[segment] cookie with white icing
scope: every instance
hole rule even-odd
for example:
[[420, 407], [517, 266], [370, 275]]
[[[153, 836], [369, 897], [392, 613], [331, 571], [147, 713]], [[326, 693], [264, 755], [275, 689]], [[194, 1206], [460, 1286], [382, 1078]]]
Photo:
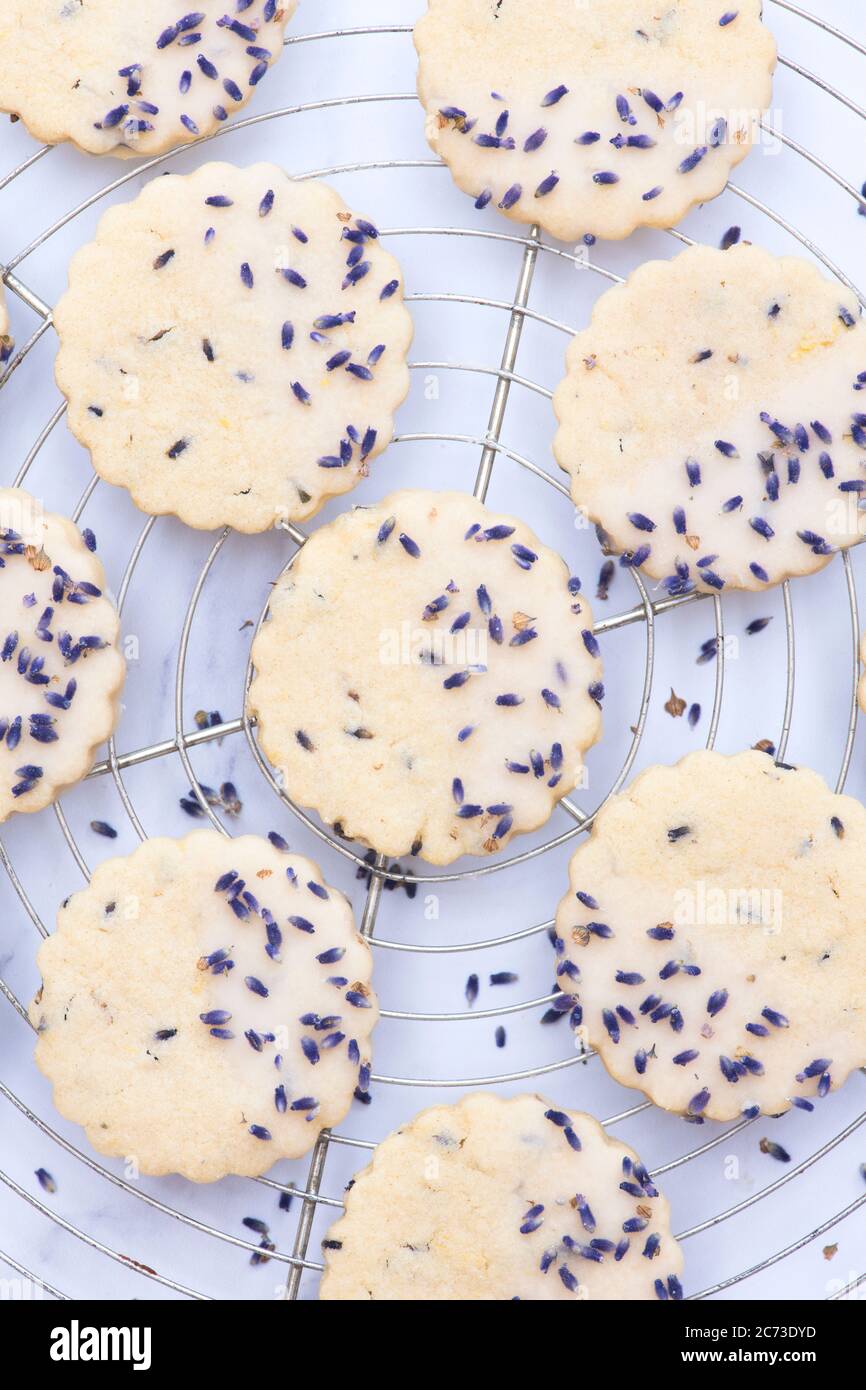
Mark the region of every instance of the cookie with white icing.
[[177, 1173], [203, 1183], [229, 1174], [260, 1175], [281, 1158], [298, 1157], [311, 1148], [321, 1130], [345, 1117], [356, 1089], [366, 1092], [370, 1073], [370, 1038], [379, 1010], [370, 986], [372, 951], [356, 931], [351, 906], [310, 861], [288, 853], [280, 836], [227, 838], [208, 829], [179, 840], [150, 839], [128, 857], [100, 864], [87, 888], [69, 898], [60, 910], [57, 930], [40, 948], [38, 961], [44, 984], [30, 1010], [38, 1035], [36, 1061], [53, 1085], [55, 1105], [65, 1117], [85, 1127], [90, 1143], [103, 1154], [131, 1159], [144, 1174]]
[[144, 512], [171, 513], [200, 530], [229, 525], [249, 533], [313, 515], [327, 499], [355, 486], [393, 434], [393, 414], [409, 389], [406, 355], [413, 328], [403, 301], [399, 265], [382, 246], [375, 225], [350, 211], [334, 190], [316, 181], [293, 181], [277, 166], [211, 163], [186, 176], [157, 177], [129, 204], [115, 206], [102, 218], [94, 241], [77, 252], [54, 318], [60, 341], [55, 375], [69, 403], [68, 422], [105, 480], [127, 488]]
[[97, 747], [113, 733], [126, 666], [119, 648], [119, 618], [113, 601], [106, 595], [104, 570], [96, 555], [92, 532], [81, 533], [66, 517], [43, 512], [41, 503], [21, 489], [0, 489], [0, 823], [14, 812], [38, 812], [89, 772]]
[[694, 246], [667, 262], [649, 262], [596, 303], [590, 326], [574, 338], [567, 355], [567, 375], [553, 397], [559, 425], [553, 452], [570, 476], [573, 500], [602, 527], [625, 565], [640, 565], [670, 596], [735, 587], [755, 590], [821, 569], [837, 549], [852, 544], [866, 532], [861, 500], [866, 488], [866, 330], [856, 297], [800, 258], [779, 258], [746, 243], [727, 251]]
[[672, 767], [652, 767], [600, 811], [590, 836], [570, 861], [569, 891], [557, 910], [556, 935], [559, 986], [574, 997], [572, 1023], [599, 1053], [614, 1079], [643, 1091], [654, 1103], [695, 1120], [782, 1113], [793, 1106], [809, 1110], [866, 1060], [866, 810], [856, 799], [833, 794], [815, 772], [776, 765], [765, 753], [750, 751], [731, 756], [699, 750]]
[[596, 1120], [583, 1113], [561, 1110], [540, 1096], [529, 1094], [506, 1100], [491, 1094], [477, 1094], [454, 1105], [426, 1109], [378, 1146], [371, 1164], [356, 1177], [347, 1194], [345, 1215], [331, 1228], [323, 1244], [325, 1265], [319, 1298], [326, 1301], [653, 1300], [682, 1299], [682, 1253], [671, 1233], [668, 1204], [633, 1150], [607, 1136]]
[[538, 828], [579, 778], [584, 752], [599, 738], [603, 689], [591, 612], [563, 561], [518, 520], [493, 513], [468, 494], [403, 491], [344, 515], [314, 534], [274, 588], [268, 617], [255, 639], [251, 656], [257, 672], [249, 693], [249, 709], [258, 719], [262, 746], [291, 798], [315, 810], [342, 834], [392, 856], [415, 852], [433, 864], [448, 864], [463, 854], [492, 854], [515, 834]]
[[415, 41], [419, 56], [418, 92], [426, 113], [428, 143], [447, 163], [458, 186], [476, 200], [476, 207], [494, 206], [516, 222], [537, 224], [557, 238], [572, 242], [588, 234], [615, 240], [641, 226], [668, 227], [680, 221], [692, 206], [719, 194], [758, 136], [758, 123], [771, 98], [776, 49], [771, 33], [761, 24], [761, 0], [741, 0], [736, 10], [707, 0], [591, 0], [429, 0], [428, 11], [416, 24]]
[[34, 138], [53, 145], [69, 139], [87, 153], [152, 156], [212, 133], [250, 99], [263, 77], [282, 52], [285, 29], [298, 0], [235, 0], [228, 14], [226, 0], [199, 0], [196, 9], [185, 10], [174, 0], [151, 0], [141, 5], [118, 4], [116, 0], [4, 0], [0, 8], [0, 109], [18, 114]]

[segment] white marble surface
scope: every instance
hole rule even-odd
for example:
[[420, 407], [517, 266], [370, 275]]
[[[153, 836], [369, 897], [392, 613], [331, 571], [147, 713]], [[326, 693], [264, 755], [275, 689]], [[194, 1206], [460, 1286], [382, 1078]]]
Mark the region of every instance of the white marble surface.
[[[335, 173], [340, 192], [391, 234], [387, 242], [403, 262], [417, 328], [412, 393], [398, 420], [399, 432], [484, 436], [495, 382], [489, 374], [422, 365], [454, 362], [496, 370], [508, 319], [502, 309], [428, 299], [444, 293], [511, 302], [522, 251], [513, 241], [395, 232], [410, 227], [516, 231], [490, 211], [479, 215], [430, 159], [414, 100], [414, 53], [408, 33], [322, 39], [293, 46], [259, 90], [247, 116], [289, 107], [291, 112], [183, 153], [166, 167], [189, 170], [208, 157], [277, 160], [294, 174], [367, 161], [421, 161], [425, 166]], [[203, 1190], [178, 1180], [111, 1185], [100, 1169], [124, 1177], [119, 1164], [103, 1162], [53, 1110], [47, 1085], [33, 1067], [31, 1030], [0, 997], [0, 1080], [56, 1137], [0, 1093], [0, 1248], [69, 1295], [112, 1299], [173, 1297], [175, 1291], [82, 1242], [59, 1222], [185, 1286], [215, 1298], [274, 1299], [288, 1270], [278, 1261], [250, 1269], [246, 1252], [174, 1218], [173, 1211], [242, 1239], [247, 1214], [268, 1220], [281, 1251], [291, 1251], [298, 1206], [283, 1214], [267, 1184], [231, 1180]], [[466, 976], [510, 968], [521, 978], [508, 989], [483, 988], [475, 1011], [542, 997], [551, 986], [551, 956], [541, 933], [486, 951], [471, 943], [548, 920], [562, 891], [569, 844], [521, 867], [407, 896], [385, 893], [376, 931], [384, 941], [467, 947], [440, 955], [376, 948], [377, 984], [385, 1010], [462, 1011]], [[431, 1101], [459, 1097], [468, 1079], [553, 1063], [571, 1055], [566, 1024], [542, 1029], [537, 1006], [506, 1017], [507, 1045], [497, 1050], [492, 1019], [430, 1023], [382, 1020], [374, 1070], [388, 1077], [453, 1079], [454, 1088], [376, 1084], [370, 1108], [355, 1107], [340, 1132], [371, 1142]], [[174, 737], [176, 655], [188, 601], [214, 539], [162, 518], [145, 543], [126, 596], [123, 627], [138, 640], [117, 740], [122, 752]], [[866, 1128], [843, 1140], [772, 1196], [687, 1241], [687, 1291], [696, 1292], [765, 1260], [863, 1196]], [[185, 730], [201, 706], [239, 715], [250, 629], [289, 550], [283, 536], [230, 537], [208, 574], [191, 628], [183, 703]], [[821, 575], [791, 586], [796, 640], [796, 687], [788, 755], [836, 779], [846, 735], [852, 680], [851, 617], [840, 559]], [[760, 1136], [773, 1136], [802, 1163], [855, 1122], [866, 1106], [866, 1078], [859, 1074], [811, 1115], [762, 1120], [665, 1176], [677, 1230], [686, 1230], [754, 1196], [789, 1171], [758, 1150]], [[0, 263], [4, 263], [66, 211], [119, 176], [132, 176], [26, 258], [17, 273], [48, 304], [62, 292], [68, 255], [88, 238], [106, 202], [133, 196], [141, 181], [134, 168], [59, 148], [0, 193]], [[717, 747], [728, 751], [780, 733], [784, 705], [785, 627], [781, 593], [724, 598], [724, 622], [740, 644], [727, 663]], [[795, 152], [763, 150], [737, 171], [737, 185], [770, 205], [865, 288], [866, 227], [849, 195]], [[657, 620], [655, 673], [647, 731], [636, 766], [676, 758], [706, 738], [716, 670], [695, 664], [698, 645], [714, 631], [706, 602]], [[203, 782], [235, 781], [245, 806], [233, 829], [262, 832], [278, 827], [298, 850], [312, 852], [361, 909], [364, 894], [349, 863], [295, 821], [260, 775], [240, 733], [190, 754]], [[724, 1296], [820, 1298], [866, 1268], [866, 1207]], [[859, 187], [866, 175], [862, 121], [785, 66], [775, 87], [781, 129]], [[644, 677], [645, 631], [637, 624], [603, 640], [607, 689], [604, 741], [590, 757], [590, 787], [578, 798], [588, 810], [603, 795], [627, 753]], [[593, 536], [576, 529], [568, 499], [502, 455], [494, 468], [490, 502], [516, 510], [565, 556], [593, 594], [600, 558]], [[84, 881], [53, 810], [6, 824], [2, 840], [35, 911], [51, 927], [57, 902]], [[4, 482], [10, 482], [59, 402], [50, 371], [55, 344], [50, 330], [0, 395], [0, 460]], [[394, 444], [357, 496], [375, 498], [398, 484], [471, 487], [480, 452], [477, 444], [408, 441]], [[87, 864], [134, 847], [137, 837], [111, 778], [103, 775], [67, 795], [62, 808]], [[767, 0], [767, 16], [785, 55], [853, 96], [863, 91], [864, 57]], [[177, 805], [189, 782], [175, 754], [127, 772], [125, 784], [145, 832], [181, 834], [191, 825]], [[86, 456], [60, 422], [34, 460], [27, 482], [53, 509], [74, 508], [91, 477]], [[552, 254], [540, 255], [530, 307], [577, 327], [606, 281]], [[0, 879], [0, 970], [17, 997], [26, 1002], [36, 986], [37, 931], [5, 876]], [[116, 590], [144, 521], [123, 494], [99, 483], [85, 510]], [[291, 33], [412, 22], [423, 0], [303, 0]], [[778, 252], [803, 251], [794, 237], [730, 190], [684, 223], [687, 234], [714, 244], [731, 223]], [[717, 1137], [715, 1125], [697, 1129], [651, 1109], [615, 1125], [653, 1167], [673, 1162]], [[505, 446], [556, 475], [550, 447], [554, 424], [546, 397], [517, 384], [512, 391], [502, 436]], [[555, 1101], [613, 1117], [637, 1101], [592, 1062], [551, 1072], [539, 1084]], [[527, 322], [516, 372], [551, 389], [559, 378], [566, 337], [547, 325]], [[667, 234], [647, 233], [593, 251], [595, 262], [622, 274], [649, 256], [671, 256], [678, 244]], [[803, 0], [804, 5], [866, 42], [862, 0]], [[334, 1200], [364, 1157], [363, 1149], [334, 1144], [321, 1190]], [[0, 178], [36, 148], [21, 125], [0, 122]], [[671, 688], [705, 710], [694, 732], [662, 710]], [[634, 604], [633, 582], [619, 571], [600, 618]], [[866, 745], [859, 729], [847, 789], [866, 797]], [[308, 103], [385, 92], [407, 98], [291, 111]], [[15, 336], [23, 343], [38, 319], [12, 295]], [[120, 832], [113, 846], [88, 829], [92, 818], [109, 820]], [[743, 637], [746, 621], [768, 614], [774, 621], [759, 637]], [[33, 1170], [44, 1166], [56, 1177], [56, 1195], [40, 1191]], [[320, 1208], [309, 1250], [315, 1260], [329, 1210]], [[273, 1174], [304, 1184], [304, 1160]], [[863, 597], [866, 554], [857, 551], [852, 564]], [[315, 1297], [316, 1277], [304, 1275], [301, 1297]], [[560, 811], [549, 830], [566, 831], [572, 823]], [[145, 1195], [173, 1210], [167, 1214], [141, 1200]], [[821, 1249], [833, 1242], [839, 1251], [828, 1263]]]

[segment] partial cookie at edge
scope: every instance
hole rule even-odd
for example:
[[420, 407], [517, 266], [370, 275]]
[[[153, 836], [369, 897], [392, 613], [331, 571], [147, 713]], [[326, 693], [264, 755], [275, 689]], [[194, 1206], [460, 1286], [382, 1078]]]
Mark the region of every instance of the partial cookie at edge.
[[493, 1094], [478, 1094], [421, 1112], [377, 1147], [371, 1164], [355, 1177], [347, 1193], [345, 1215], [331, 1227], [323, 1244], [325, 1268], [319, 1297], [324, 1301], [473, 1300], [674, 1300], [682, 1298], [682, 1252], [670, 1232], [669, 1208], [634, 1151], [609, 1137], [591, 1116], [561, 1109], [536, 1094], [505, 1100]]
[[43, 511], [41, 502], [19, 488], [0, 489], [0, 799], [0, 823], [14, 812], [38, 812], [89, 773], [98, 746], [112, 734], [118, 719], [126, 664], [119, 648], [119, 617], [113, 601], [106, 595], [106, 579], [90, 531], [83, 536], [68, 518]]
[[668, 261], [646, 262], [622, 286], [604, 293], [595, 305], [590, 326], [576, 335], [567, 353], [567, 374], [553, 396], [559, 427], [553, 447], [558, 463], [571, 476], [572, 499], [601, 528], [624, 565], [639, 565], [671, 597], [735, 587], [757, 590], [822, 568], [836, 549], [856, 542], [866, 525], [860, 504], [866, 448], [866, 329], [856, 297], [800, 258], [778, 258], [756, 246], [742, 244], [727, 251], [693, 246]]
[[88, 4], [63, 4], [58, 0], [4, 0], [0, 21], [0, 48], [5, 56], [0, 76], [0, 108], [20, 117], [33, 137], [52, 145], [71, 139], [83, 151], [96, 155], [153, 156], [211, 134], [245, 105], [282, 51], [285, 27], [296, 9], [296, 0], [254, 0], [227, 16], [223, 0], [200, 0], [201, 8], [179, 15], [175, 0], [149, 0], [146, 6], [119, 6], [115, 0], [88, 0]]
[[594, 0], [591, 6], [568, 0], [522, 0], [504, 5], [488, 0], [429, 0], [427, 13], [416, 23], [415, 42], [419, 57], [418, 88], [430, 146], [449, 164], [456, 184], [482, 207], [491, 205], [518, 223], [535, 223], [562, 240], [575, 243], [587, 234], [612, 239], [627, 237], [637, 226], [669, 227], [678, 223], [691, 207], [721, 194], [731, 171], [760, 137], [758, 122], [771, 101], [776, 49], [771, 32], [760, 23], [761, 0], [743, 0], [734, 11], [699, 0], [679, 0], [660, 9], [649, 0]]
[[0, 279], [0, 379], [14, 350], [14, 341], [9, 332], [9, 320], [5, 297], [3, 282]]
[[836, 795], [811, 771], [776, 765], [765, 753], [750, 751], [730, 756], [702, 750], [674, 765], [650, 767], [600, 811], [589, 839], [571, 858], [569, 888], [556, 916], [557, 981], [574, 1000], [571, 1024], [600, 1055], [614, 1079], [643, 1091], [654, 1103], [696, 1121], [781, 1113], [793, 1106], [809, 1111], [866, 1059], [866, 810], [856, 799]]

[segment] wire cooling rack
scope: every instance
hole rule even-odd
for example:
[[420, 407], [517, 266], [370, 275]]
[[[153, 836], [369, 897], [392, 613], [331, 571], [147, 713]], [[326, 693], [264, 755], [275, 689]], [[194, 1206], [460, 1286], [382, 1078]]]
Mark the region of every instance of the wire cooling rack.
[[[857, 220], [861, 171], [840, 172], [861, 140], [866, 112], [847, 92], [863, 90], [866, 22], [858, 0], [827, 0], [824, 18], [785, 0], [767, 0], [766, 15], [784, 53], [762, 141], [723, 196], [670, 233], [641, 233], [620, 245], [568, 248], [471, 208], [427, 149], [415, 95], [411, 29], [423, 0], [383, 0], [365, 6], [365, 27], [342, 27], [355, 14], [349, 0], [302, 4], [282, 60], [257, 97], [284, 106], [253, 107], [209, 140], [131, 168], [33, 145], [19, 125], [0, 139], [0, 261], [19, 347], [0, 385], [3, 482], [20, 484], [94, 528], [121, 608], [130, 669], [121, 727], [86, 782], [41, 816], [12, 818], [0, 838], [0, 993], [0, 1270], [19, 1297], [314, 1298], [320, 1240], [341, 1206], [340, 1193], [381, 1137], [423, 1106], [483, 1085], [510, 1095], [534, 1087], [593, 1114], [640, 1151], [671, 1199], [692, 1298], [858, 1298], [866, 1286], [866, 1194], [857, 1168], [865, 1156], [866, 1084], [859, 1073], [812, 1114], [691, 1129], [610, 1081], [594, 1054], [576, 1051], [566, 1023], [555, 1024], [546, 929], [566, 882], [566, 860], [601, 804], [641, 765], [673, 760], [701, 743], [733, 750], [769, 736], [778, 756], [808, 761], [839, 787], [866, 796], [857, 750], [858, 553], [843, 553], [820, 575], [762, 596], [659, 598], [634, 571], [618, 570], [608, 598], [593, 601], [608, 687], [603, 743], [589, 756], [589, 785], [564, 799], [546, 830], [514, 842], [505, 856], [442, 873], [374, 860], [293, 805], [280, 789], [243, 712], [251, 639], [266, 610], [269, 585], [307, 537], [294, 525], [266, 537], [200, 536], [165, 518], [144, 521], [124, 496], [98, 482], [65, 428], [51, 381], [51, 305], [65, 282], [65, 265], [109, 200], [133, 196], [144, 178], [213, 158], [273, 158], [295, 175], [332, 179], [400, 255], [417, 330], [412, 392], [393, 445], [352, 499], [361, 502], [399, 486], [462, 487], [522, 516], [580, 572], [590, 598], [601, 556], [549, 458], [551, 389], [560, 377], [567, 336], [586, 321], [593, 299], [641, 261], [699, 240], [715, 242], [730, 223], [777, 252], [806, 254], [845, 284], [866, 227]], [[128, 852], [145, 834], [187, 832], [181, 796], [223, 834], [276, 827], [354, 897], [362, 930], [376, 949], [376, 984], [383, 1005], [370, 1107], [355, 1106], [339, 1132], [323, 1132], [309, 1158], [261, 1177], [198, 1188], [179, 1179], [144, 1180], [126, 1165], [98, 1159], [51, 1109], [49, 1089], [35, 1070], [25, 1004], [38, 983], [33, 957], [61, 899], [87, 879], [91, 856]], [[694, 728], [663, 710], [669, 686], [703, 707]], [[779, 1166], [758, 1149], [765, 1134], [791, 1151]], [[242, 812], [210, 792], [227, 779], [237, 783]], [[109, 846], [90, 825], [114, 817], [119, 837]], [[264, 1252], [243, 1218], [266, 1221], [270, 1243]], [[759, 615], [774, 619], [761, 637], [744, 637], [746, 622]], [[468, 973], [482, 980], [477, 1005], [463, 1004]], [[696, 665], [701, 642], [716, 638], [716, 661]], [[510, 987], [487, 983], [504, 968], [519, 976]], [[327, 522], [350, 499], [340, 499], [312, 524]], [[37, 1184], [35, 1169], [48, 1169], [56, 1181]]]

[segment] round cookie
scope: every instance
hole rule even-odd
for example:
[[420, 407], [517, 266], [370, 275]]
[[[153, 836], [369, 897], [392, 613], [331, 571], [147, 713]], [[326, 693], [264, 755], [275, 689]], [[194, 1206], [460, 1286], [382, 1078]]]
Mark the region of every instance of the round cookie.
[[692, 206], [717, 196], [758, 137], [758, 122], [771, 99], [776, 50], [772, 34], [760, 23], [761, 0], [741, 0], [736, 11], [702, 0], [591, 0], [429, 0], [428, 11], [416, 24], [415, 41], [419, 56], [418, 85], [430, 147], [446, 161], [458, 186], [476, 199], [476, 207], [495, 206], [515, 222], [536, 223], [559, 240], [574, 241], [588, 234], [609, 239], [623, 238], [640, 226], [669, 227], [679, 222]]
[[407, 353], [413, 326], [403, 303], [399, 265], [382, 247], [374, 225], [350, 211], [333, 189], [314, 181], [295, 182], [274, 165], [236, 166], [213, 162], [184, 177], [169, 175], [152, 180], [132, 203], [112, 207], [100, 222], [95, 241], [78, 251], [54, 318], [60, 341], [55, 376], [68, 401], [71, 431], [91, 452], [94, 468], [107, 481], [126, 487], [144, 512], [171, 513], [200, 530], [229, 525], [243, 532], [260, 532], [279, 522], [310, 517], [330, 498], [354, 487], [393, 434], [393, 414], [408, 392]]
[[149, 839], [130, 856], [100, 864], [87, 888], [68, 899], [59, 912], [58, 929], [40, 948], [38, 961], [44, 983], [30, 1010], [38, 1035], [36, 1062], [53, 1084], [55, 1105], [66, 1118], [84, 1126], [94, 1148], [107, 1155], [132, 1159], [143, 1174], [177, 1173], [200, 1183], [230, 1174], [259, 1175], [280, 1159], [298, 1157], [311, 1148], [321, 1130], [346, 1116], [356, 1087], [367, 1091], [371, 1033], [379, 1013], [371, 988], [371, 948], [356, 932], [351, 906], [341, 893], [324, 885], [317, 866], [286, 851], [279, 836], [227, 838], [208, 829], [179, 840]]
[[699, 750], [672, 767], [652, 767], [599, 813], [590, 836], [570, 861], [570, 890], [559, 906], [556, 921], [557, 976], [561, 989], [575, 998], [571, 1024], [595, 1047], [614, 1079], [641, 1090], [658, 1105], [696, 1120], [783, 1113], [793, 1105], [808, 1110], [866, 1060], [866, 809], [851, 797], [836, 796], [814, 772], [777, 765], [764, 753], [749, 751], [732, 756]]
[[553, 448], [558, 462], [571, 476], [572, 497], [601, 527], [624, 564], [639, 564], [670, 596], [732, 587], [755, 590], [822, 568], [837, 548], [851, 545], [866, 532], [860, 497], [866, 489], [866, 330], [856, 297], [802, 259], [777, 257], [746, 243], [727, 251], [694, 246], [667, 262], [646, 262], [624, 284], [600, 297], [588, 328], [574, 337], [567, 356], [567, 375], [554, 394], [559, 427]]
[[20, 488], [0, 489], [0, 823], [15, 811], [38, 812], [89, 772], [97, 747], [114, 732], [126, 665], [118, 648], [119, 620], [115, 605], [105, 594], [105, 577], [91, 532], [81, 533], [68, 518], [42, 512], [41, 503]]
[[272, 591], [269, 616], [252, 643], [256, 675], [249, 692], [249, 710], [258, 718], [261, 744], [291, 797], [316, 811], [341, 834], [394, 857], [411, 851], [440, 866], [466, 855], [499, 851], [514, 834], [538, 828], [580, 777], [584, 752], [599, 738], [603, 689], [590, 611], [561, 559], [519, 521], [493, 513], [468, 494], [403, 491], [339, 517], [310, 538]]
[[588, 1114], [559, 1110], [541, 1096], [529, 1094], [506, 1100], [491, 1094], [477, 1094], [454, 1105], [428, 1108], [378, 1146], [371, 1164], [350, 1184], [344, 1216], [331, 1228], [324, 1243], [325, 1266], [319, 1297], [326, 1301], [370, 1300], [410, 1301], [682, 1299], [682, 1254], [670, 1231], [668, 1202], [660, 1196], [635, 1152], [610, 1138]]
[[70, 140], [87, 153], [152, 156], [210, 134], [247, 102], [270, 66], [282, 53], [284, 31], [298, 0], [236, 0], [231, 14], [226, 13], [226, 0], [199, 0], [197, 9], [186, 11], [174, 0], [151, 0], [137, 7], [108, 0], [4, 0], [0, 10], [0, 109], [19, 115], [34, 138], [52, 144]]

